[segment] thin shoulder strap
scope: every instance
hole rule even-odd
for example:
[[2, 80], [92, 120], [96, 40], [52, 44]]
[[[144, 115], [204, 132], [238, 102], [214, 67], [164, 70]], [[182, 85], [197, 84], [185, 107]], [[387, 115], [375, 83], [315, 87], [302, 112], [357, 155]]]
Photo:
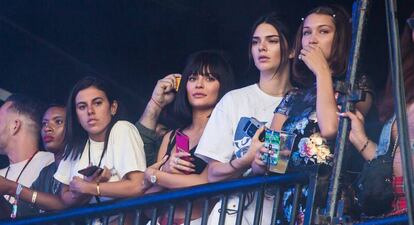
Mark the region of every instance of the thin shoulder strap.
[[172, 150], [173, 150], [173, 148], [175, 145], [175, 139], [177, 130], [173, 130], [175, 131], [171, 132], [169, 139], [168, 145], [167, 148], [166, 155], [170, 155]]

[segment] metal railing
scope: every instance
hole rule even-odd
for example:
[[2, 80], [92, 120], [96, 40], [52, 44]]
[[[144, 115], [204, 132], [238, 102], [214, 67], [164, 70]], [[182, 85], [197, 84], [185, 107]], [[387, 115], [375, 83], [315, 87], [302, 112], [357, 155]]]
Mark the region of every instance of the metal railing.
[[[21, 225], [26, 224], [76, 224], [80, 222], [82, 224], [91, 224], [95, 219], [100, 219], [103, 224], [107, 224], [112, 216], [117, 216], [117, 224], [124, 224], [127, 214], [133, 214], [133, 224], [143, 224], [144, 211], [149, 211], [151, 224], [156, 224], [157, 217], [159, 217], [161, 209], [167, 209], [167, 214], [168, 224], [173, 224], [175, 207], [179, 203], [185, 203], [186, 205], [184, 224], [190, 224], [191, 212], [193, 206], [192, 202], [197, 199], [203, 201], [202, 218], [201, 224], [207, 224], [211, 204], [216, 202], [217, 199], [222, 201], [220, 212], [226, 212], [227, 206], [227, 201], [230, 196], [238, 196], [240, 202], [245, 202], [247, 193], [255, 193], [257, 197], [254, 218], [251, 218], [254, 224], [260, 224], [262, 216], [271, 216], [269, 215], [262, 215], [263, 204], [265, 189], [270, 188], [274, 188], [273, 205], [271, 218], [272, 224], [276, 224], [277, 213], [280, 206], [284, 188], [291, 187], [295, 188], [294, 195], [293, 208], [290, 220], [290, 224], [294, 224], [296, 220], [299, 196], [303, 185], [309, 185], [309, 193], [306, 204], [306, 212], [304, 224], [312, 224], [313, 217], [312, 212], [315, 194], [315, 189], [318, 177], [317, 172], [317, 168], [305, 172], [288, 174], [279, 176], [261, 176], [244, 178], [225, 182], [207, 184], [178, 190], [146, 195], [132, 199], [121, 200], [108, 202], [67, 210], [57, 213], [46, 214], [35, 217], [0, 221], [0, 225], [7, 224]], [[239, 204], [237, 212], [237, 217], [236, 224], [241, 224], [243, 214], [244, 204]], [[226, 224], [226, 213], [220, 213], [220, 220], [219, 224]]]

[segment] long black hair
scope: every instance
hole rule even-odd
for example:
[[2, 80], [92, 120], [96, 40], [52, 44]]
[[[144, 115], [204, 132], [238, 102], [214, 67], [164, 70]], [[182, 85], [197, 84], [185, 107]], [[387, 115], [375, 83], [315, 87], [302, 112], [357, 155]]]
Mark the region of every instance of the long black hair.
[[[97, 77], [87, 76], [78, 81], [72, 89], [68, 98], [66, 108], [65, 134], [64, 138], [65, 148], [63, 157], [65, 160], [68, 159], [76, 160], [80, 158], [88, 139], [88, 134], [82, 127], [79, 122], [76, 112], [76, 97], [79, 92], [90, 87], [94, 87], [104, 92], [108, 100], [110, 105], [111, 105], [117, 100], [112, 90], [107, 83]], [[113, 126], [116, 122], [120, 120], [120, 114], [116, 113], [112, 118], [107, 128], [107, 131], [105, 135], [104, 147], [103, 154], [105, 154], [107, 147], [110, 132]]]
[[174, 103], [174, 112], [179, 119], [183, 126], [188, 126], [192, 121], [192, 108], [188, 100], [186, 87], [189, 77], [194, 74], [209, 76], [210, 74], [219, 81], [220, 85], [218, 98], [218, 102], [224, 94], [234, 88], [234, 76], [231, 64], [228, 58], [224, 52], [216, 50], [205, 50], [203, 51], [195, 52], [188, 57], [185, 68], [182, 73], [182, 77], [181, 84]]

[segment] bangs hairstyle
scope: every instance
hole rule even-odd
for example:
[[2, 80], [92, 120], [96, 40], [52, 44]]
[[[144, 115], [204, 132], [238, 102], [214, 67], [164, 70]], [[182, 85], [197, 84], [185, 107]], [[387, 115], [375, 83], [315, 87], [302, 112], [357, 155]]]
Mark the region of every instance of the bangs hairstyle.
[[206, 76], [212, 76], [219, 81], [220, 85], [219, 89], [219, 93], [217, 101], [218, 102], [224, 94], [234, 88], [234, 73], [230, 62], [227, 56], [223, 51], [213, 50], [205, 50], [191, 54], [186, 61], [186, 65], [182, 73], [182, 78], [179, 90], [178, 90], [174, 104], [174, 112], [179, 119], [182, 127], [190, 125], [192, 121], [192, 108], [188, 100], [186, 87], [189, 77], [196, 74]]
[[352, 27], [350, 16], [348, 12], [342, 7], [338, 5], [330, 5], [328, 6], [322, 6], [312, 9], [301, 23], [296, 34], [295, 41], [295, 56], [293, 62], [293, 66], [292, 83], [297, 86], [302, 87], [310, 87], [315, 81], [315, 77], [303, 61], [298, 59], [301, 49], [303, 48], [302, 43], [302, 39], [304, 23], [307, 17], [312, 14], [322, 15], [326, 15], [330, 16], [335, 27], [335, 31], [333, 39], [330, 57], [327, 61], [330, 68], [332, 70], [333, 76], [344, 76], [346, 73], [348, 62], [349, 51], [351, 47]]
[[[101, 79], [91, 76], [87, 76], [78, 81], [72, 89], [69, 96], [67, 101], [66, 114], [65, 126], [64, 133], [64, 140], [65, 148], [63, 157], [66, 161], [66, 159], [77, 160], [81, 156], [88, 139], [88, 134], [83, 128], [80, 124], [77, 116], [76, 109], [76, 97], [79, 92], [90, 87], [95, 87], [95, 88], [104, 92], [108, 100], [110, 105], [116, 100], [115, 96], [108, 84]], [[105, 154], [107, 146], [109, 135], [111, 130], [113, 126], [120, 118], [118, 111], [112, 118], [107, 128], [107, 131], [105, 135], [104, 147], [103, 154]]]
[[256, 20], [251, 29], [251, 36], [250, 34], [251, 39], [249, 43], [248, 55], [249, 57], [249, 65], [253, 61], [252, 50], [252, 39], [255, 32], [258, 26], [262, 24], [267, 24], [271, 25], [275, 28], [279, 35], [280, 51], [280, 64], [276, 70], [275, 75], [280, 71], [285, 69], [289, 64], [290, 61], [289, 56], [291, 52], [293, 45], [293, 38], [294, 34], [286, 25], [286, 21], [282, 20], [282, 15], [275, 13], [277, 12], [273, 12], [262, 16]]

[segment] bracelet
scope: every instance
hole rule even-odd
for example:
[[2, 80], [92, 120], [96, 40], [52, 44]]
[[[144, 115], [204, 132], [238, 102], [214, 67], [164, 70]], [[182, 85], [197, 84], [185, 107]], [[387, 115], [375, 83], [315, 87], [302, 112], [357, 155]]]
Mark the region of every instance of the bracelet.
[[232, 164], [232, 161], [236, 158], [234, 158], [229, 161], [229, 165], [235, 170], [239, 170]]
[[100, 183], [98, 182], [96, 186], [97, 197], [98, 196], [102, 195], [101, 194], [100, 189]]
[[361, 153], [366, 149], [368, 145], [370, 140], [368, 138], [367, 140], [359, 152]]
[[9, 216], [14, 219], [17, 215], [18, 203], [21, 192], [23, 190], [23, 186], [19, 183], [17, 186], [16, 191], [15, 200], [13, 204], [12, 211], [11, 215]]
[[37, 191], [34, 191], [32, 195], [31, 203], [34, 204], [36, 203], [36, 201], [38, 193]]
[[162, 108], [161, 104], [152, 97], [151, 98], [151, 99], [158, 107], [162, 109]]

